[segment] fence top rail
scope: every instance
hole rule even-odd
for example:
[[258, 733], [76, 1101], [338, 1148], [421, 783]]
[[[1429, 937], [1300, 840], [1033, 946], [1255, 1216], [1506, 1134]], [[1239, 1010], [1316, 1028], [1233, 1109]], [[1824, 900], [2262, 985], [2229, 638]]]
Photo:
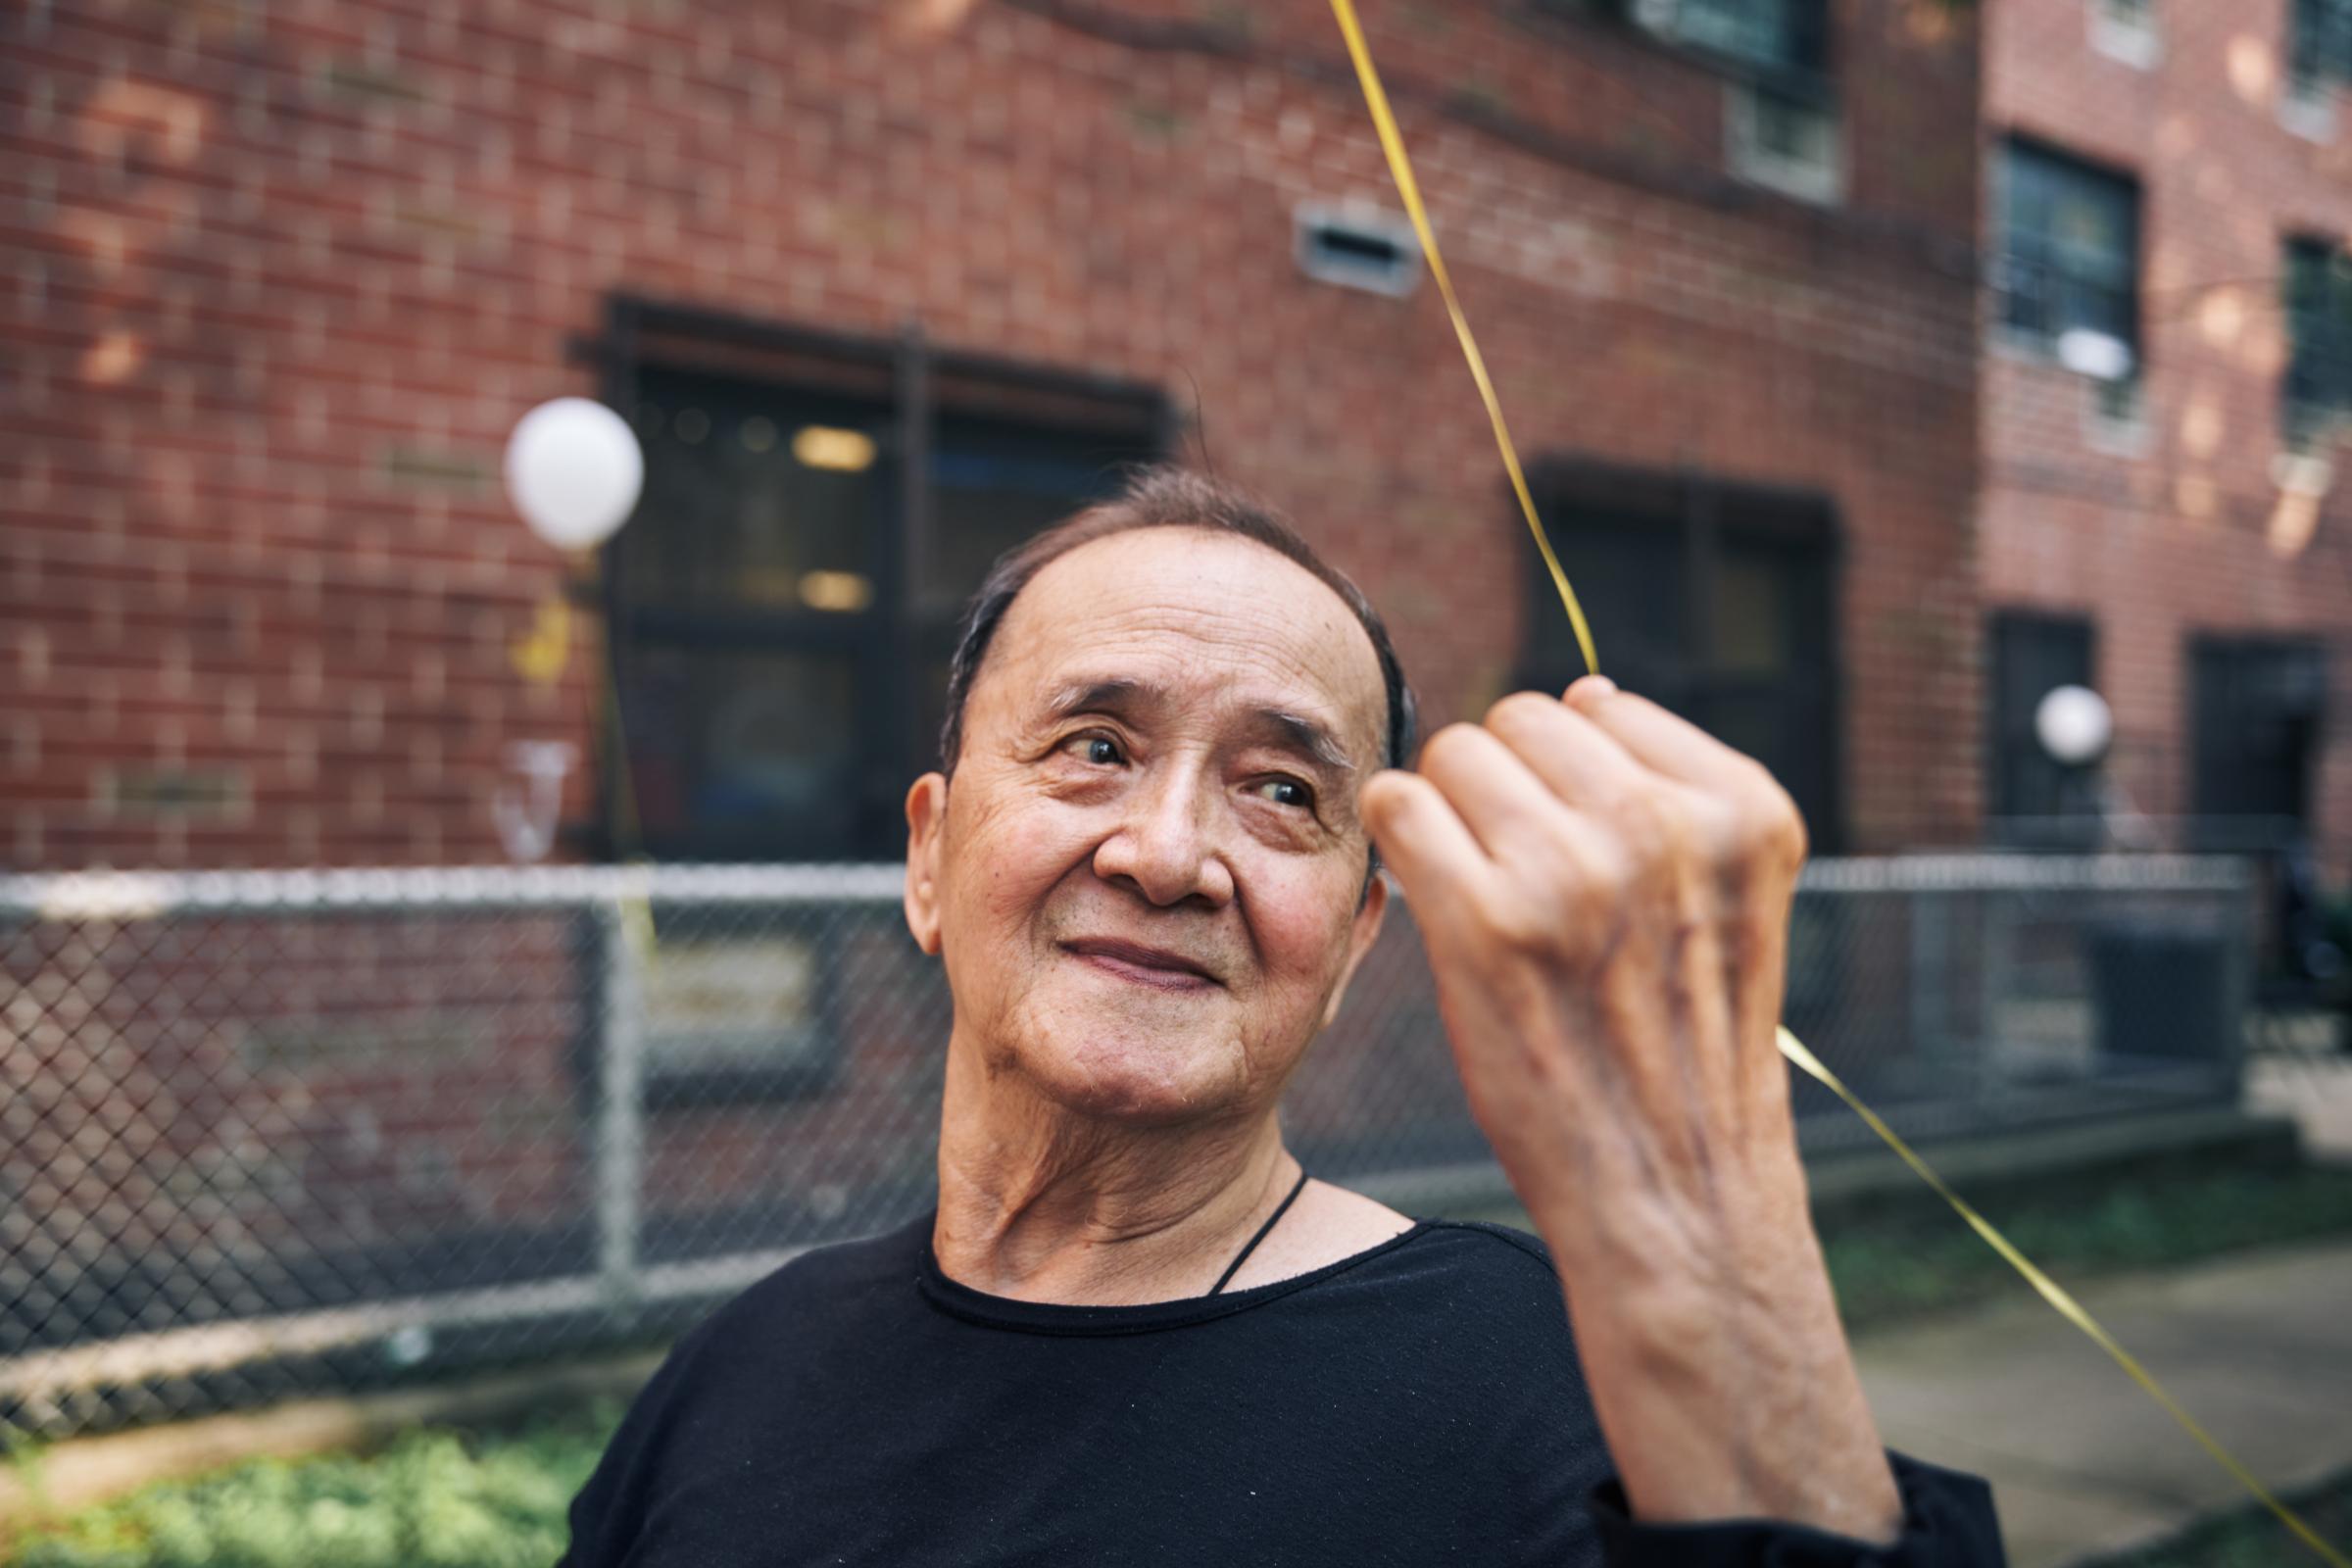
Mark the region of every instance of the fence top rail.
[[1979, 852], [1814, 859], [1804, 868], [1799, 885], [1802, 891], [1825, 893], [2024, 891], [2141, 891], [2244, 893], [2253, 886], [2254, 870], [2245, 858], [2224, 855], [2147, 854], [2058, 855], [2007, 852]]
[[903, 864], [831, 864], [284, 869], [179, 873], [101, 871], [0, 877], [0, 912], [45, 920], [140, 920], [175, 914], [291, 910], [539, 909], [602, 907], [641, 900], [722, 905], [896, 904], [904, 893]]
[[[610, 906], [636, 899], [722, 905], [894, 904], [903, 896], [904, 866], [894, 863], [822, 864], [301, 869], [185, 872], [96, 871], [0, 877], [0, 914], [50, 921], [129, 921], [178, 914], [285, 910], [543, 909]], [[1824, 894], [2059, 890], [2244, 892], [2251, 886], [2252, 870], [2244, 859], [2228, 856], [1964, 853], [1817, 859], [1804, 868], [1801, 889]]]

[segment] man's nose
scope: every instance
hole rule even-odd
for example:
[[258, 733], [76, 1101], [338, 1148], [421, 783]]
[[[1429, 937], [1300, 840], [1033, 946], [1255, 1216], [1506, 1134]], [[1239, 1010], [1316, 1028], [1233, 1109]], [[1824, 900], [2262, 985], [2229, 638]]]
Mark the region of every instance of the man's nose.
[[1193, 898], [1220, 907], [1233, 898], [1232, 874], [1218, 848], [1219, 802], [1214, 785], [1198, 766], [1169, 766], [1130, 790], [1122, 804], [1123, 820], [1096, 851], [1095, 869], [1103, 880], [1132, 887], [1155, 906], [1172, 906]]

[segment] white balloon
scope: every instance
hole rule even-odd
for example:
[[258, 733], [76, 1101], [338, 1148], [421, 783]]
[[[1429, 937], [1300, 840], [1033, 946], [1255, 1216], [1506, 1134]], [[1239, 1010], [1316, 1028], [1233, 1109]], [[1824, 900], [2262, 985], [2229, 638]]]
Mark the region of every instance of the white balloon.
[[585, 398], [564, 396], [531, 409], [514, 426], [505, 453], [504, 472], [509, 495], [534, 533], [560, 550], [583, 550], [601, 544], [626, 521], [641, 493], [644, 473], [643, 453], [631, 427], [610, 408]]
[[2113, 721], [2108, 704], [2095, 692], [2083, 686], [2067, 684], [2049, 690], [2037, 705], [2034, 717], [2035, 734], [2045, 751], [2057, 761], [2074, 767], [2094, 762], [2104, 755], [2112, 739]]

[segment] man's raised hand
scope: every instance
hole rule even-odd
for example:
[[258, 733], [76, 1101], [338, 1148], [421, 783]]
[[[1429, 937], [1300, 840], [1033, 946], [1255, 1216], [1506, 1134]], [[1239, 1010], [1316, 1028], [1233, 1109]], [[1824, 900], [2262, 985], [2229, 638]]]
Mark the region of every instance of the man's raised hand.
[[1654, 705], [1589, 676], [1559, 701], [1528, 692], [1498, 702], [1481, 725], [1453, 724], [1430, 738], [1416, 773], [1386, 771], [1366, 783], [1361, 809], [1417, 916], [1470, 1106], [1558, 1264], [1601, 1424], [1636, 1514], [1654, 1521], [1773, 1517], [1870, 1540], [1893, 1539], [1900, 1503], [1846, 1348], [1808, 1213], [1776, 1035], [1784, 983], [1788, 912], [1806, 842], [1795, 807], [1763, 767]]

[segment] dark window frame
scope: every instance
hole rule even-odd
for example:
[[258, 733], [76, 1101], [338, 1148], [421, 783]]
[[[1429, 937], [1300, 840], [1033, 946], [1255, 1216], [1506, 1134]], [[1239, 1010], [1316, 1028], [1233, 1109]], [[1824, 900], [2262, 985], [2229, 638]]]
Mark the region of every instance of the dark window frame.
[[[1825, 494], [1690, 472], [1674, 473], [1572, 455], [1542, 456], [1528, 466], [1528, 481], [1557, 547], [1565, 550], [1576, 520], [1567, 512], [1608, 515], [1620, 534], [1667, 539], [1684, 560], [1679, 613], [1691, 638], [1673, 690], [1647, 693], [1671, 706], [1725, 698], [1758, 677], [1721, 665], [1714, 640], [1715, 575], [1733, 546], [1797, 552], [1818, 574], [1818, 681], [1795, 696], [1817, 708], [1820, 778], [1807, 819], [1813, 854], [1835, 854], [1846, 842], [1845, 733], [1846, 695], [1840, 618], [1844, 547], [1842, 524], [1835, 502]], [[1533, 618], [1523, 629], [1512, 664], [1512, 684], [1522, 689], [1556, 690], [1583, 670], [1537, 644]], [[1527, 596], [1522, 612], [1565, 624], [1549, 575], [1521, 527], [1521, 573]], [[1611, 667], [1607, 642], [1598, 649], [1604, 671]]]
[[[1792, 19], [1775, 30], [1781, 34], [1773, 47], [1758, 50], [1729, 39], [1721, 27], [1693, 26], [1678, 19], [1653, 24], [1637, 14], [1642, 0], [1536, 0], [1543, 10], [1556, 16], [1623, 28], [1639, 38], [1720, 74], [1745, 80], [1786, 97], [1826, 109], [1835, 101], [1835, 27], [1830, 0], [1785, 0]], [[1742, 9], [1741, 0], [1683, 0], [1695, 14], [1734, 12]]]
[[[892, 811], [916, 772], [935, 764], [937, 735], [924, 733], [917, 673], [950, 650], [961, 603], [918, 601], [931, 525], [932, 440], [942, 416], [1029, 422], [1041, 430], [1101, 431], [1149, 458], [1174, 451], [1179, 433], [1177, 410], [1159, 387], [1127, 379], [1049, 367], [935, 344], [911, 321], [890, 338], [832, 331], [620, 292], [608, 298], [604, 335], [574, 349], [601, 366], [603, 401], [629, 416], [646, 371], [713, 375], [771, 385], [783, 394], [852, 398], [886, 404], [893, 417], [880, 460], [893, 466], [882, 507], [897, 526], [877, 528], [875, 609], [855, 618], [750, 614], [634, 604], [617, 535], [601, 550], [599, 592], [605, 618], [606, 689], [617, 706], [617, 684], [631, 650], [646, 645], [857, 654], [862, 681], [877, 670], [888, 689], [858, 703], [858, 754], [864, 760], [860, 808], [869, 819]], [[598, 716], [597, 813], [576, 840], [589, 855], [609, 861], [645, 851], [626, 823], [625, 745], [607, 712]], [[761, 854], [711, 853], [698, 845], [699, 858], [772, 858]]]
[[2289, 234], [2281, 243], [2281, 307], [2288, 329], [2289, 355], [2280, 385], [2282, 432], [2290, 446], [2307, 445], [2329, 420], [2352, 416], [2352, 254], [2341, 241], [2311, 234]]
[[2352, 0], [2290, 0], [2287, 10], [2286, 55], [2290, 91], [2297, 96], [2312, 96], [2327, 85], [2352, 86]]
[[[2331, 694], [2330, 646], [2325, 635], [2200, 627], [2184, 635], [2182, 696], [2189, 811], [2201, 846], [2243, 849], [2258, 841], [2269, 846], [2310, 830], [2319, 802], [2317, 793]], [[2317, 688], [2307, 715], [2313, 732], [2301, 757], [2301, 771], [2290, 787], [2299, 800], [2291, 811], [2246, 811], [2222, 808], [2250, 770], [2246, 730], [2253, 705], [2243, 689], [2218, 692], [2207, 676], [2226, 662], [2248, 664], [2263, 661], [2308, 662]]]
[[[1827, 0], [1681, 0], [1676, 11], [1699, 18], [1695, 23], [1680, 15], [1672, 29], [1660, 34], [1677, 47], [1719, 63], [1797, 97], [1816, 99], [1829, 95], [1831, 18]], [[1734, 36], [1742, 20], [1739, 13], [1755, 11], [1759, 5], [1780, 9], [1783, 21], [1767, 29], [1776, 35], [1768, 46], [1758, 48]]]
[[[1992, 162], [1998, 183], [1992, 213], [1999, 226], [1994, 253], [1998, 327], [2009, 341], [2053, 355], [2062, 334], [2074, 325], [2096, 325], [2068, 318], [2062, 295], [2107, 299], [2125, 330], [2114, 334], [2130, 348], [2134, 362], [2130, 379], [2137, 380], [2143, 371], [2146, 191], [2134, 172], [2108, 166], [2032, 136], [2011, 132], [2002, 137], [1999, 157]], [[2029, 179], [2052, 182], [2075, 181], [2085, 188], [2104, 187], [2103, 196], [2121, 199], [2129, 227], [2127, 275], [2121, 280], [2098, 275], [2046, 230], [2028, 234], [2017, 221], [2024, 186]]]

